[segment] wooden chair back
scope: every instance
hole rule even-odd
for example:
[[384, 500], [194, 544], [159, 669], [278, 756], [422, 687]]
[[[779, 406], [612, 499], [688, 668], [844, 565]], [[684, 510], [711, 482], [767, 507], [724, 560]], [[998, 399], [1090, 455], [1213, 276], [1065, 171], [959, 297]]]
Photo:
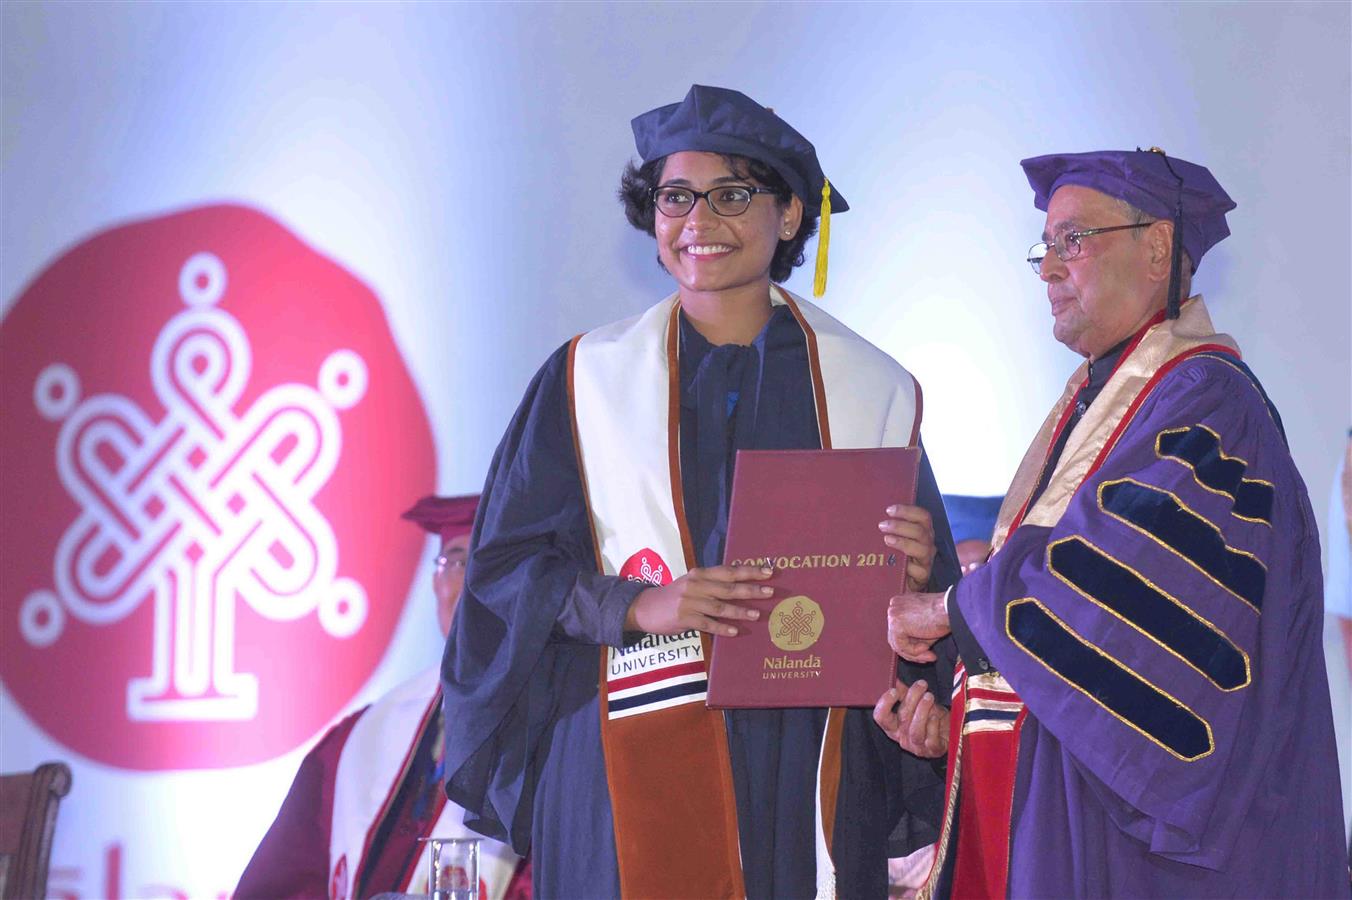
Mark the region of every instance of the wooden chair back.
[[46, 883], [59, 801], [71, 790], [71, 771], [65, 763], [53, 762], [38, 766], [33, 772], [0, 775], [0, 897], [4, 900], [46, 897]]

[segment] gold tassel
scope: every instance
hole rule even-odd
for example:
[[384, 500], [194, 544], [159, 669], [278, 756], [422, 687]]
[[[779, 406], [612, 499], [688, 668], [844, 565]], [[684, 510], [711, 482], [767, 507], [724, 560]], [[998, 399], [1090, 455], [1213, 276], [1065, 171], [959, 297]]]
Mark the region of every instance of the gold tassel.
[[821, 196], [821, 206], [817, 255], [813, 289], [813, 296], [819, 298], [825, 293], [827, 278], [827, 265], [830, 234], [830, 213], [831, 209], [829, 180], [824, 178]]

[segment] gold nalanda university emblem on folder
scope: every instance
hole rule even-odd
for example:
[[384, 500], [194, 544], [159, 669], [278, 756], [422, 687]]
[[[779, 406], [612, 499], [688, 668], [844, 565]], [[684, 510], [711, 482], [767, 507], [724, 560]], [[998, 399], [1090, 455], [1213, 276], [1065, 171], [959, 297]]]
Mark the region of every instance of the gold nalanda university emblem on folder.
[[810, 598], [804, 595], [795, 595], [787, 598], [775, 606], [770, 615], [770, 636], [775, 646], [785, 651], [803, 651], [814, 645], [820, 637], [824, 623], [822, 608]]

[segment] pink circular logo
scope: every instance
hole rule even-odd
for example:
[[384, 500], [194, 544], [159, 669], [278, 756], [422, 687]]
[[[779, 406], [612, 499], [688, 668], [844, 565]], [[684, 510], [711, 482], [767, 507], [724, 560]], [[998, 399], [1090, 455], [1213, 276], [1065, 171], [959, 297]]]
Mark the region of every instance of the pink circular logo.
[[66, 252], [28, 286], [0, 325], [0, 415], [0, 504], [8, 520], [0, 576], [0, 679], [29, 716], [56, 740], [94, 760], [130, 769], [216, 768], [261, 762], [295, 748], [335, 716], [372, 674], [388, 645], [421, 554], [422, 534], [397, 522], [401, 509], [433, 487], [435, 462], [429, 423], [375, 295], [362, 283], [260, 212], [236, 206], [211, 206], [109, 229]]

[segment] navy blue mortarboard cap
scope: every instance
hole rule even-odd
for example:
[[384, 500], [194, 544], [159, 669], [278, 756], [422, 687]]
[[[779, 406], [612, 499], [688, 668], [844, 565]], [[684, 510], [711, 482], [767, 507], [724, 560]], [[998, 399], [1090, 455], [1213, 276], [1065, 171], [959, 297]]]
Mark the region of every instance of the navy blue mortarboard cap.
[[942, 497], [954, 543], [973, 539], [990, 542], [994, 531], [999, 510], [1003, 501], [1003, 496], [990, 497], [946, 494]]
[[[631, 122], [638, 153], [644, 162], [682, 151], [702, 151], [737, 155], [757, 160], [773, 168], [810, 211], [820, 202], [825, 177], [812, 143], [772, 111], [738, 91], [717, 87], [693, 85], [683, 101], [659, 107], [635, 117]], [[848, 204], [831, 183], [830, 212], [837, 213], [848, 210]]]
[[1170, 156], [1166, 162], [1163, 152], [1138, 150], [1132, 151], [1104, 151], [1046, 155], [1022, 160], [1021, 165], [1035, 194], [1035, 206], [1044, 212], [1055, 190], [1067, 184], [1083, 186], [1124, 201], [1156, 218], [1173, 220], [1180, 197], [1179, 178], [1183, 179], [1181, 199], [1183, 219], [1181, 240], [1195, 272], [1205, 252], [1230, 234], [1224, 215], [1237, 207], [1207, 168]]

